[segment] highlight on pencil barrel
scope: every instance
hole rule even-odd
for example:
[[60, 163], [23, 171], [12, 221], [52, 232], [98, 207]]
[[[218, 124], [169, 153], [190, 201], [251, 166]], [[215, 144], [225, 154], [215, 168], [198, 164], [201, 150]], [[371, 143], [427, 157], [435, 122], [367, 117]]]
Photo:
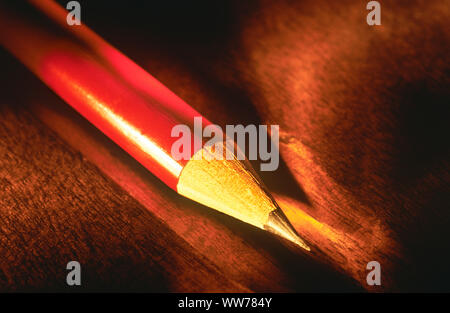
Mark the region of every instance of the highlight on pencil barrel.
[[[171, 136], [171, 131], [175, 125], [183, 124], [193, 127], [193, 120], [201, 115], [148, 73], [84, 25], [69, 27], [66, 22], [66, 11], [53, 1], [29, 1], [32, 8], [25, 13], [16, 9], [13, 4], [0, 3], [0, 43], [45, 83], [50, 88], [77, 111], [157, 177], [179, 194], [257, 227], [270, 231], [295, 243], [306, 250], [310, 250], [307, 244], [302, 240], [246, 160], [235, 158], [208, 158], [203, 156], [214, 153], [209, 146], [193, 149], [190, 160], [175, 160], [171, 154], [171, 148], [176, 138]], [[223, 151], [228, 154], [231, 146], [223, 141]], [[205, 126], [212, 124], [202, 117]]]

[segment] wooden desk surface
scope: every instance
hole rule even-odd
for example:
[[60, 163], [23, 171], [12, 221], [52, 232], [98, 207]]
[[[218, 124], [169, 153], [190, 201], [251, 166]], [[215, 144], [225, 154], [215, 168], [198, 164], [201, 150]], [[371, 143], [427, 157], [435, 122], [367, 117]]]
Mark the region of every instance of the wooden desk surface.
[[[101, 4], [82, 3], [86, 23], [155, 76], [212, 121], [221, 124], [279, 124], [282, 164], [276, 172], [260, 174], [300, 234], [313, 245], [312, 253], [301, 251], [268, 234], [176, 195], [77, 114], [3, 50], [0, 54], [2, 86], [0, 107], [0, 291], [37, 291], [70, 290], [65, 283], [67, 261], [78, 260], [82, 267], [82, 290], [111, 291], [354, 291], [362, 288], [375, 291], [448, 290], [450, 255], [447, 248], [450, 228], [449, 193], [449, 110], [448, 7], [438, 0], [382, 3], [382, 26], [373, 29], [365, 24], [365, 5], [351, 1], [247, 2], [188, 5], [178, 12], [169, 5], [151, 6], [151, 10], [124, 10], [120, 2], [110, 5], [106, 15]], [[366, 263], [374, 259], [382, 264], [382, 287], [366, 286]]]

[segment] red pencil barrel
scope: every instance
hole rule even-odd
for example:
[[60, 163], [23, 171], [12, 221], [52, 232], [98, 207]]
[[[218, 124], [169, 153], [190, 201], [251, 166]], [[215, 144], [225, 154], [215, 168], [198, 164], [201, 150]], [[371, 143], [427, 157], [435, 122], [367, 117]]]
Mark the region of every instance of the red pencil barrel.
[[[68, 26], [66, 22], [67, 11], [51, 1], [34, 1], [30, 10], [15, 10], [9, 7], [1, 7], [0, 12], [0, 43], [38, 76], [56, 93], [82, 115], [175, 191], [179, 173], [187, 161], [185, 160], [175, 161], [171, 155], [171, 147], [176, 138], [171, 138], [171, 129], [178, 124], [184, 124], [192, 127], [194, 116], [202, 116], [140, 67], [85, 26]], [[211, 123], [203, 119], [204, 126]]]

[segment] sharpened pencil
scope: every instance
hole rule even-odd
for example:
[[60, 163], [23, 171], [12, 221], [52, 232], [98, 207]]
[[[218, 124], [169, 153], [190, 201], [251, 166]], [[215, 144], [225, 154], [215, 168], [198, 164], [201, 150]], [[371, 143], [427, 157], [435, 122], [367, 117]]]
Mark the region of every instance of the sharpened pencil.
[[[246, 160], [196, 157], [211, 154], [210, 148], [204, 147], [197, 150], [192, 149], [192, 157], [188, 160], [175, 160], [171, 154], [171, 148], [176, 138], [171, 137], [171, 131], [175, 125], [183, 124], [192, 127], [194, 118], [201, 115], [144, 70], [84, 25], [69, 26], [66, 21], [67, 11], [52, 1], [30, 1], [30, 10], [15, 10], [14, 5], [2, 4], [0, 12], [0, 43], [66, 102], [168, 186], [181, 195], [245, 222], [283, 237], [309, 251], [308, 245], [302, 240]], [[203, 118], [203, 124], [212, 125], [207, 119]], [[225, 143], [224, 149], [231, 149]]]

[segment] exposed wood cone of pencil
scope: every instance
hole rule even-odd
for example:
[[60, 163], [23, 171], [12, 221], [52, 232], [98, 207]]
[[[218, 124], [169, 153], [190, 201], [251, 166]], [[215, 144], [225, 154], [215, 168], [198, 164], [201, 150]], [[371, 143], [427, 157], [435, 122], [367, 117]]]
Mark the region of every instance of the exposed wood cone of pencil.
[[[239, 160], [233, 148], [233, 159], [208, 157], [215, 153], [208, 147], [201, 147], [197, 150], [193, 149], [190, 160], [175, 160], [171, 154], [171, 148], [176, 138], [171, 137], [171, 130], [176, 125], [183, 124], [193, 128], [194, 117], [201, 115], [140, 67], [84, 25], [69, 26], [66, 21], [67, 11], [53, 1], [30, 1], [28, 10], [18, 9], [14, 3], [0, 3], [0, 44], [16, 57], [58, 95], [106, 135], [167, 185], [181, 195], [252, 225], [276, 234], [309, 251], [309, 247], [298, 235], [288, 220], [246, 160]], [[228, 144], [226, 139], [222, 144], [225, 154], [236, 144]], [[203, 124], [212, 125], [203, 117]]]

